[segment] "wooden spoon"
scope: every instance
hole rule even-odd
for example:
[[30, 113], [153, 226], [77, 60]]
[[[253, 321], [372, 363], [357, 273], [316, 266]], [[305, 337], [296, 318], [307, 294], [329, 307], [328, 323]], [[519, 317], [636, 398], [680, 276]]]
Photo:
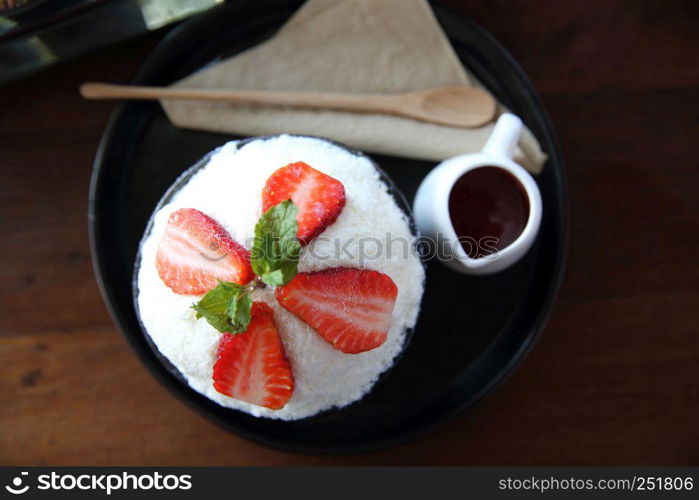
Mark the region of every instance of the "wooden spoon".
[[478, 127], [492, 120], [496, 109], [496, 103], [492, 96], [483, 90], [467, 86], [446, 87], [395, 94], [340, 94], [316, 92], [292, 92], [238, 91], [118, 85], [98, 83], [85, 83], [80, 88], [81, 95], [87, 99], [129, 99], [142, 100], [175, 99], [214, 101], [233, 103], [331, 109], [358, 112], [392, 114], [432, 123], [456, 127]]

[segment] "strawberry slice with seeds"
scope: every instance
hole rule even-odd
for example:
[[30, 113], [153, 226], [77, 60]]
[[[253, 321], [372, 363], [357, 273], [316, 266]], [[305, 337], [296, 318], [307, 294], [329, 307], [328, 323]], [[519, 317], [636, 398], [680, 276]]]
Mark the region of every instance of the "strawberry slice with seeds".
[[284, 201], [291, 199], [298, 209], [297, 221], [298, 225], [297, 235], [302, 245], [306, 245], [336, 220], [345, 205], [345, 192], [343, 184], [339, 181], [315, 169], [303, 162], [296, 162], [276, 170], [268, 179], [262, 192], [263, 212]]
[[294, 389], [294, 383], [290, 365], [285, 353], [273, 316], [273, 310], [264, 302], [254, 302], [251, 311], [251, 319], [247, 331], [237, 334], [224, 333], [219, 344], [217, 360], [213, 369], [214, 388], [220, 393], [248, 403], [276, 410], [283, 408], [291, 397]]
[[289, 284], [276, 288], [275, 295], [281, 305], [307, 323], [336, 348], [346, 353], [359, 353], [373, 349], [383, 344], [386, 340], [398, 291], [397, 287], [390, 277], [377, 271], [339, 267], [317, 272], [299, 273]]
[[183, 208], [172, 213], [169, 218], [164, 235], [159, 245], [156, 256], [156, 265], [160, 279], [177, 294], [196, 295], [203, 294], [217, 286], [219, 280], [243, 284], [251, 280], [254, 276], [250, 263], [250, 253], [243, 247], [234, 241], [221, 225], [205, 214], [193, 208]]

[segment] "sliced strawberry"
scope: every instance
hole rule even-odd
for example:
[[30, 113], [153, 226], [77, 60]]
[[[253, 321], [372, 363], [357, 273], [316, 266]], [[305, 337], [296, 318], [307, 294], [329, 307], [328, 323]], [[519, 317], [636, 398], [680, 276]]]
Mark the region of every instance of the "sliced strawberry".
[[297, 221], [298, 225], [297, 235], [302, 245], [306, 245], [337, 219], [345, 204], [345, 194], [344, 187], [341, 182], [315, 169], [303, 162], [296, 162], [276, 170], [268, 179], [262, 192], [263, 212], [284, 201], [291, 199], [298, 209]]
[[294, 383], [289, 362], [285, 354], [273, 316], [273, 311], [267, 304], [254, 301], [251, 312], [251, 319], [247, 331], [237, 334], [224, 333], [219, 344], [217, 360], [213, 369], [214, 388], [220, 393], [246, 402], [276, 410], [283, 408], [291, 397], [294, 389]]
[[157, 251], [156, 264], [160, 279], [177, 294], [200, 295], [217, 286], [217, 280], [221, 280], [244, 284], [251, 280], [254, 276], [250, 263], [250, 254], [245, 248], [233, 241], [228, 233], [213, 219], [198, 210], [190, 208], [184, 208], [171, 213], [164, 234]]
[[391, 322], [391, 318], [398, 291], [397, 287], [389, 276], [373, 271], [339, 267], [317, 272], [300, 273], [287, 285], [276, 288], [276, 297], [281, 305], [307, 323], [336, 348], [346, 353], [358, 353], [374, 349], [385, 342]]

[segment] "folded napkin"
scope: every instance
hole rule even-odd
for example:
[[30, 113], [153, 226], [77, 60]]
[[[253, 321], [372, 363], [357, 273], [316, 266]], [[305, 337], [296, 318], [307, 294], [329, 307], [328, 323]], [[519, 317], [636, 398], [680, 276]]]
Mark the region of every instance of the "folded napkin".
[[[308, 0], [271, 40], [176, 82], [173, 86], [185, 88], [290, 91], [319, 91], [343, 93], [393, 93], [464, 84], [480, 86], [479, 82], [462, 66], [437, 21], [426, 0]], [[178, 127], [251, 135], [292, 133], [327, 137], [366, 151], [420, 159], [439, 161], [458, 154], [480, 150], [493, 127], [493, 123], [474, 129], [464, 129], [431, 124], [389, 115], [243, 105], [176, 100], [161, 100], [168, 118]], [[533, 135], [525, 129], [515, 158], [534, 174], [540, 171], [546, 159]]]

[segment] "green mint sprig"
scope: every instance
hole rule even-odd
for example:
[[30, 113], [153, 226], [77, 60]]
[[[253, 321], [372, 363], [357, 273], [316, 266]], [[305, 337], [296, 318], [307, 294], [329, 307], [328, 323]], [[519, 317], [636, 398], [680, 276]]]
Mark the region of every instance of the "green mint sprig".
[[265, 284], [272, 286], [282, 286], [290, 282], [297, 273], [301, 246], [297, 238], [298, 224], [296, 220], [297, 208], [290, 199], [272, 207], [260, 217], [255, 228], [255, 238], [251, 256], [251, 266], [257, 277], [245, 286], [230, 282], [219, 281], [219, 285], [211, 290], [198, 302], [193, 305], [197, 319], [203, 318], [220, 332], [241, 333], [247, 330], [250, 320], [250, 313], [252, 306], [252, 292]]
[[215, 328], [221, 332], [240, 333], [246, 331], [250, 321], [250, 312], [252, 305], [251, 290], [247, 285], [243, 286], [230, 282], [219, 281], [219, 285], [208, 292], [199, 302], [195, 303], [192, 307], [196, 312], [196, 319], [204, 318]]

